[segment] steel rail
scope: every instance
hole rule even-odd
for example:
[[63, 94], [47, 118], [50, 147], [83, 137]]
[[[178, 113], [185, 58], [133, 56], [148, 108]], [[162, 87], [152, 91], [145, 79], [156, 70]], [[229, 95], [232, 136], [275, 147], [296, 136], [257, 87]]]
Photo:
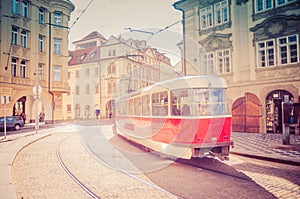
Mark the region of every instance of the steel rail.
[[85, 185], [71, 172], [63, 161], [61, 156], [60, 147], [63, 142], [70, 137], [66, 137], [68, 138], [63, 139], [58, 145], [56, 149], [56, 154], [60, 164], [65, 171], [72, 179], [76, 184], [92, 197], [96, 199], [101, 199], [101, 197], [99, 196], [90, 189]]

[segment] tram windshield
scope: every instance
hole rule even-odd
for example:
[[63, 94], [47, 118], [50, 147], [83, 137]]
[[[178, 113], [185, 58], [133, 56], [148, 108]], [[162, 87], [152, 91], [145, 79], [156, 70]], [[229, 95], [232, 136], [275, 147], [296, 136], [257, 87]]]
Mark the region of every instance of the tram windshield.
[[216, 115], [223, 115], [227, 113], [226, 109], [226, 100], [225, 89], [213, 89], [193, 88], [188, 89], [179, 89], [171, 91], [171, 115], [195, 116]]

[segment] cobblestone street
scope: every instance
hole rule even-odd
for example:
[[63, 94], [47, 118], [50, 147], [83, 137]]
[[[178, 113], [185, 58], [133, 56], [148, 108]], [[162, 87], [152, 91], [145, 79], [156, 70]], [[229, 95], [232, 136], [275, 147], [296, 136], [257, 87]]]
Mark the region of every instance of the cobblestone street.
[[[67, 133], [60, 133], [44, 138], [38, 142], [34, 143], [20, 151], [13, 164], [12, 173], [15, 190], [18, 198], [91, 198], [65, 173], [58, 161], [56, 151], [57, 146], [62, 142], [60, 151], [63, 159], [68, 168], [80, 181], [91, 189], [101, 194], [102, 198], [175, 198], [174, 196], [155, 189], [137, 181], [98, 162], [81, 144], [77, 133]], [[143, 179], [151, 183], [146, 177], [141, 174], [137, 177]]]

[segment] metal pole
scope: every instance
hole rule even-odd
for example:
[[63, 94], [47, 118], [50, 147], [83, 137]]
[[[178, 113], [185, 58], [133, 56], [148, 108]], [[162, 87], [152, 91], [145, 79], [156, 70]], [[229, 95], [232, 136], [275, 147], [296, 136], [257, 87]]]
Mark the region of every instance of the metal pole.
[[38, 115], [39, 117], [38, 112], [39, 97], [39, 87], [37, 84], [36, 89], [36, 114], [35, 125], [36, 135], [39, 128], [39, 123], [38, 118], [39, 120]]
[[4, 139], [6, 139], [6, 96], [4, 96]]
[[51, 20], [51, 12], [49, 12], [49, 40], [48, 49], [49, 53], [48, 60], [48, 66], [49, 64], [48, 69], [48, 92], [52, 97], [52, 104], [51, 111], [52, 115], [51, 122], [53, 125], [54, 121], [54, 94], [51, 90], [51, 53], [52, 55], [51, 50], [51, 41], [52, 37], [51, 32], [51, 25], [52, 27]]

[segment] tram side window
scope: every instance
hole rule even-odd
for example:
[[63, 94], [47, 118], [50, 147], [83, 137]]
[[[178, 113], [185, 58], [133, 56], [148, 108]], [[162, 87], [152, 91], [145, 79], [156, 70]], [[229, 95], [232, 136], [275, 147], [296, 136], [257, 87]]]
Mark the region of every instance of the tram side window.
[[141, 115], [141, 98], [139, 97], [135, 98], [134, 99], [134, 115]]
[[172, 102], [171, 105], [172, 115], [194, 116], [217, 115], [221, 114], [225, 114], [225, 89], [214, 89], [192, 88], [190, 89], [179, 89], [171, 91], [171, 98]]
[[124, 115], [128, 115], [129, 111], [128, 109], [129, 105], [129, 100], [128, 99], [123, 101], [123, 107], [122, 105], [123, 109]]
[[181, 104], [180, 100], [181, 98], [179, 94], [173, 91], [171, 91], [171, 114], [175, 116], [180, 115], [181, 115]]
[[168, 115], [168, 94], [166, 90], [165, 92], [161, 92], [152, 94], [152, 115], [157, 116], [164, 116]]
[[192, 102], [191, 101], [192, 99], [189, 93], [189, 89], [177, 89], [172, 91], [171, 92], [171, 107], [172, 115], [177, 116], [181, 115], [186, 116], [190, 116], [191, 114], [191, 106]]
[[142, 115], [145, 116], [149, 116], [150, 114], [150, 95], [145, 95], [147, 96], [142, 96]]
[[123, 101], [118, 101], [116, 105], [117, 109], [117, 115], [123, 115], [122, 109], [123, 105]]
[[226, 102], [225, 89], [211, 89], [211, 113], [214, 115], [226, 114]]
[[134, 111], [134, 103], [133, 99], [131, 99], [129, 100], [128, 109], [128, 115], [133, 115]]

